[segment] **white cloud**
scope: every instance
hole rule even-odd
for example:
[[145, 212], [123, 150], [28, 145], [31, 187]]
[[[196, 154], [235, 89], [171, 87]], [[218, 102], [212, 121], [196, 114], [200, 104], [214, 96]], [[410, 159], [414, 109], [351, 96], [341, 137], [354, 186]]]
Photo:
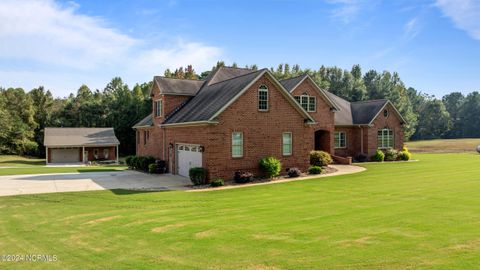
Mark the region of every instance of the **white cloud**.
[[420, 28], [419, 19], [418, 17], [415, 17], [411, 19], [404, 25], [404, 38], [406, 38], [408, 40], [415, 38], [420, 32]]
[[[47, 75], [50, 70], [57, 80], [71, 81], [75, 72], [81, 73], [83, 78], [91, 78], [92, 83], [112, 79], [99, 77], [108, 74], [118, 74], [130, 79], [132, 83], [150, 78], [160, 73], [166, 68], [175, 68], [181, 65], [193, 64], [196, 69], [210, 68], [222, 55], [222, 50], [218, 47], [206, 45], [196, 42], [185, 41], [175, 36], [171, 40], [153, 41], [138, 39], [108, 25], [104, 19], [77, 13], [78, 5], [74, 3], [62, 5], [52, 0], [1, 0], [0, 5], [0, 63], [13, 63], [17, 70], [3, 64], [0, 68], [0, 82], [9, 84], [19, 83], [8, 79], [17, 77], [13, 73], [20, 75], [26, 72], [36, 72]], [[9, 85], [14, 86], [33, 87], [26, 77], [22, 85]], [[77, 81], [76, 88], [83, 83], [89, 84], [91, 81]], [[55, 85], [45, 85], [46, 87], [65, 86], [63, 82]]]
[[365, 0], [327, 0], [327, 3], [332, 4], [338, 6], [332, 10], [331, 14], [334, 19], [337, 19], [346, 24], [350, 23], [356, 19], [363, 10], [374, 7], [378, 4], [378, 0], [373, 1]]
[[444, 15], [450, 18], [454, 23], [456, 27], [467, 32], [471, 37], [475, 39], [480, 40], [480, 2], [476, 0], [436, 0], [436, 6], [440, 8]]

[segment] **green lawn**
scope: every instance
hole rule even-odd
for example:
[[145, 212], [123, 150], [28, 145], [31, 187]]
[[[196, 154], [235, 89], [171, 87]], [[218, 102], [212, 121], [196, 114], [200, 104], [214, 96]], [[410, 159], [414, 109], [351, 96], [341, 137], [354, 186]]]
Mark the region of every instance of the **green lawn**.
[[0, 197], [0, 254], [49, 254], [58, 256], [58, 263], [0, 263], [0, 268], [18, 269], [33, 268], [56, 269], [88, 268], [145, 269], [360, 269], [479, 269], [480, 262], [480, 155], [468, 154], [419, 154], [414, 156], [421, 161], [402, 163], [366, 164], [368, 171], [357, 174], [277, 184], [207, 192], [161, 192], [141, 193], [122, 191], [105, 191]]
[[14, 155], [0, 155], [0, 168], [5, 167], [33, 167], [44, 166], [45, 164], [45, 159], [41, 159], [33, 157], [25, 157]]
[[70, 167], [57, 167], [45, 166], [45, 159], [41, 159], [30, 157], [24, 157], [13, 155], [0, 155], [0, 176], [5, 175], [35, 174], [62, 173], [77, 173], [92, 172], [111, 171], [124, 170], [128, 168], [126, 166], [112, 165], [91, 166], [85, 167], [86, 166]]
[[405, 142], [411, 152], [418, 153], [447, 153], [470, 152], [476, 152], [477, 145], [480, 145], [480, 138], [469, 138], [465, 139], [443, 139], [429, 140], [415, 141]]

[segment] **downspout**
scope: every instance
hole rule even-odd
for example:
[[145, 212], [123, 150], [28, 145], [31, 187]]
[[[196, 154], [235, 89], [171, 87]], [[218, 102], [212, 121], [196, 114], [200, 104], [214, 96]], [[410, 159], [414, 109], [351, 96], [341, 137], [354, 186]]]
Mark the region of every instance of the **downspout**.
[[359, 125], [358, 127], [360, 128], [360, 133], [361, 141], [360, 139], [361, 145], [361, 153], [364, 154], [364, 138], [363, 131], [363, 127]]

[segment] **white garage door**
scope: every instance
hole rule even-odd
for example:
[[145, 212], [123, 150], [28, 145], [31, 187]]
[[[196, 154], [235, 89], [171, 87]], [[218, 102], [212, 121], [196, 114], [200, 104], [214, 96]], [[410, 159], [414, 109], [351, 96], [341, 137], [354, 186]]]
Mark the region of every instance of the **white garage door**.
[[78, 148], [75, 148], [71, 149], [52, 149], [51, 152], [51, 163], [75, 163], [79, 162], [79, 150]]
[[177, 170], [178, 174], [182, 176], [189, 177], [189, 172], [190, 168], [197, 167], [202, 167], [202, 154], [200, 151], [200, 147], [195, 145], [178, 144], [177, 147]]

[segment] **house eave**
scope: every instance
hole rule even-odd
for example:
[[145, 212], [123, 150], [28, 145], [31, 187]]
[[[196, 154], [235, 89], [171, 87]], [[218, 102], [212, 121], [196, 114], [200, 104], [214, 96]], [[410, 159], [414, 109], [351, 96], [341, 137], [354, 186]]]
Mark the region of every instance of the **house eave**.
[[196, 126], [209, 125], [214, 125], [219, 123], [218, 121], [208, 120], [206, 121], [201, 121], [185, 122], [175, 123], [165, 124], [161, 124], [157, 125], [161, 128], [178, 127]]

